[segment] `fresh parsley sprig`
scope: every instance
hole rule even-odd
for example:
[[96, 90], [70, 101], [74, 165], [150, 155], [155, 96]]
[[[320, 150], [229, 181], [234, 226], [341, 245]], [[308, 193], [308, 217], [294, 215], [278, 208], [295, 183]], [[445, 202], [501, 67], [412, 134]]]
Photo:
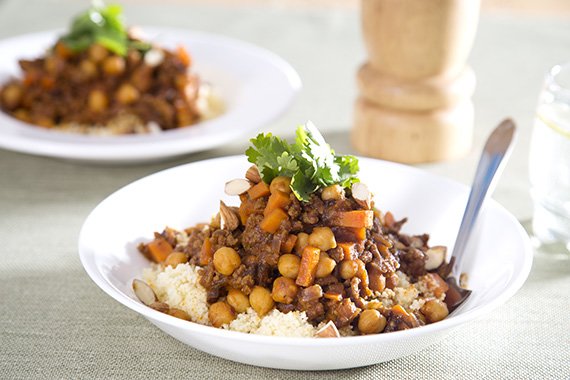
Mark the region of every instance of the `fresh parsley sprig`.
[[296, 197], [302, 201], [308, 201], [311, 194], [322, 188], [335, 184], [346, 188], [359, 181], [356, 175], [359, 170], [358, 161], [356, 157], [348, 155], [336, 155], [313, 124], [309, 122], [302, 126], [297, 127], [295, 143], [291, 145], [286, 141], [270, 133], [264, 134], [262, 133], [250, 140], [252, 145], [245, 151], [249, 161], [257, 166], [263, 181], [269, 183], [277, 176], [292, 177], [291, 188]]
[[94, 0], [91, 7], [87, 10], [74, 18], [69, 32], [59, 39], [74, 52], [78, 53], [84, 51], [94, 44], [99, 44], [118, 55], [125, 56], [130, 47], [145, 52], [151, 48], [150, 44], [140, 41], [133, 41], [129, 39], [123, 16], [122, 8], [118, 5], [114, 4], [110, 5], [105, 5], [102, 0]]

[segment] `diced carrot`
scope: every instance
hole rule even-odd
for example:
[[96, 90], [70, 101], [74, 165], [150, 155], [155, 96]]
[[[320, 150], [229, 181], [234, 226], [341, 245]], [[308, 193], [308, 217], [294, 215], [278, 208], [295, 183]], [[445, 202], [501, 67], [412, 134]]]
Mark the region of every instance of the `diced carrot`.
[[405, 315], [403, 316], [408, 316], [409, 314], [399, 303], [391, 308], [391, 312], [392, 311], [398, 314]]
[[55, 46], [55, 52], [59, 57], [66, 58], [70, 57], [73, 53], [69, 47], [65, 44], [62, 42], [58, 42]]
[[272, 211], [271, 213], [264, 217], [260, 224], [261, 229], [269, 233], [275, 233], [279, 227], [282, 222], [288, 218], [288, 214], [284, 210], [277, 208]]
[[283, 208], [289, 204], [290, 200], [289, 195], [285, 193], [278, 191], [274, 191], [269, 197], [264, 213], [265, 216], [272, 212], [275, 208]]
[[238, 212], [240, 219], [241, 223], [245, 226], [248, 218], [251, 213], [251, 209], [249, 200], [246, 201], [241, 203], [239, 207]]
[[294, 247], [297, 240], [297, 235], [290, 234], [284, 242], [282, 243], [281, 248], [281, 253], [291, 253]]
[[342, 299], [343, 298], [341, 294], [337, 293], [333, 293], [325, 292], [323, 295], [325, 298], [336, 301], [340, 302]]
[[53, 88], [55, 84], [55, 80], [53, 78], [49, 77], [43, 77], [41, 80], [41, 85], [44, 89], [49, 90]]
[[154, 240], [147, 244], [148, 253], [150, 254], [151, 259], [158, 263], [163, 262], [169, 254], [173, 251], [173, 247], [163, 238], [155, 238]]
[[320, 257], [320, 249], [310, 246], [306, 246], [303, 250], [300, 263], [298, 275], [296, 281], [296, 285], [307, 287], [313, 284], [318, 262]]
[[250, 199], [254, 200], [264, 196], [266, 196], [270, 194], [270, 190], [269, 185], [262, 181], [257, 184], [253, 186], [247, 191], [249, 196], [250, 196]]
[[355, 258], [356, 256], [355, 244], [353, 243], [343, 242], [341, 243], [337, 243], [337, 247], [338, 245], [342, 250], [344, 255], [342, 259], [346, 259], [351, 260]]
[[176, 50], [177, 56], [185, 66], [190, 66], [191, 64], [191, 57], [190, 55], [184, 46], [180, 45], [179, 45]]
[[39, 77], [40, 77], [37, 71], [28, 71], [25, 75], [23, 82], [24, 86], [29, 86], [33, 84], [38, 81]]
[[359, 259], [356, 260], [357, 266], [357, 271], [356, 275], [361, 281], [361, 285], [362, 291], [366, 297], [367, 297], [373, 294], [369, 287], [369, 278], [367, 270], [366, 270], [364, 262]]
[[333, 224], [337, 226], [345, 227], [358, 228], [371, 228], [373, 223], [373, 210], [356, 210], [352, 211], [339, 212], [334, 215], [332, 219]]
[[360, 241], [366, 240], [366, 228], [362, 227], [363, 228], [354, 228], [352, 229], [354, 232], [356, 238]]
[[201, 248], [199, 263], [202, 267], [210, 263], [213, 257], [213, 254], [212, 245], [209, 237], [206, 237]]

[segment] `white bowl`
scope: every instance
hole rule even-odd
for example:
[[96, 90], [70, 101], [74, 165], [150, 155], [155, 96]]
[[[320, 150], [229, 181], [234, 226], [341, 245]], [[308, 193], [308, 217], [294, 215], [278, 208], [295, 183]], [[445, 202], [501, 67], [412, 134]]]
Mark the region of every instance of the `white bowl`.
[[[179, 45], [185, 46], [193, 59], [192, 69], [204, 81], [209, 83], [225, 104], [225, 113], [186, 128], [174, 129], [155, 134], [110, 136], [90, 136], [51, 130], [24, 123], [0, 111], [0, 148], [38, 155], [54, 157], [84, 162], [109, 164], [149, 162], [213, 148], [246, 136], [274, 120], [289, 108], [301, 88], [301, 81], [295, 70], [284, 60], [272, 52], [243, 41], [213, 34], [180, 29], [144, 27], [150, 40], [171, 49]], [[0, 41], [0, 86], [13, 76], [21, 76], [17, 61], [22, 58], [31, 59], [40, 56], [64, 32], [60, 31], [50, 31], [13, 37]]]
[[[223, 191], [224, 181], [242, 176], [250, 165], [242, 155], [193, 163], [160, 172], [137, 181], [114, 193], [97, 206], [84, 223], [79, 240], [79, 253], [86, 271], [99, 287], [122, 304], [139, 313], [169, 335], [199, 350], [234, 361], [273, 368], [312, 370], [336, 369], [363, 366], [399, 358], [421, 350], [445, 336], [450, 330], [491, 311], [515, 294], [528, 276], [532, 261], [532, 252], [528, 236], [514, 217], [493, 200], [489, 201], [481, 215], [479, 228], [469, 247], [469, 255], [464, 262], [464, 271], [469, 273], [472, 296], [444, 321], [418, 328], [386, 334], [330, 339], [295, 338], [258, 336], [218, 329], [184, 321], [150, 309], [137, 301], [131, 289], [132, 278], [141, 277], [142, 270], [150, 264], [136, 249], [136, 243], [151, 238], [154, 231], [160, 231], [166, 226], [182, 228], [207, 220], [216, 212], [219, 198], [236, 205], [237, 199], [226, 196]], [[430, 233], [432, 245], [445, 245], [452, 248], [469, 190], [466, 186], [407, 166], [375, 160], [360, 158], [361, 178], [375, 194], [376, 206], [383, 210], [391, 210], [397, 218], [407, 216], [410, 221], [403, 227], [406, 233]]]

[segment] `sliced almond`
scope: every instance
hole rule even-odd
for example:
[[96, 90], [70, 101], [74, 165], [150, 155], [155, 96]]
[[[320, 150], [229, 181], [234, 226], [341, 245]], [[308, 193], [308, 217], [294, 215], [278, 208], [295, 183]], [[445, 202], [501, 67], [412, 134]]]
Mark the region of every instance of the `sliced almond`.
[[158, 301], [157, 296], [149, 285], [145, 282], [141, 280], [134, 279], [132, 283], [132, 287], [135, 294], [140, 301], [144, 304], [148, 306]]
[[371, 193], [367, 186], [364, 183], [358, 182], [353, 184], [351, 189], [353, 197], [360, 206], [366, 209], [371, 209], [371, 202], [372, 198]]
[[244, 193], [251, 188], [251, 184], [248, 180], [244, 179], [234, 179], [225, 183], [225, 193], [228, 195], [240, 195]]
[[228, 207], [223, 201], [220, 201], [220, 229], [226, 229], [232, 231], [239, 227], [240, 223], [240, 220], [235, 208]]
[[469, 278], [467, 273], [461, 273], [459, 279], [459, 285], [461, 288], [468, 289], [468, 286]]
[[316, 336], [319, 338], [336, 338], [340, 337], [340, 335], [337, 328], [333, 322], [329, 321], [321, 328], [316, 332]]
[[246, 179], [250, 181], [255, 184], [259, 183], [261, 181], [261, 177], [257, 167], [256, 165], [252, 165], [247, 171], [245, 175]]
[[427, 259], [425, 263], [425, 269], [429, 271], [434, 270], [440, 267], [444, 263], [447, 251], [447, 248], [444, 246], [436, 246], [429, 248], [426, 252]]
[[151, 304], [148, 306], [157, 311], [168, 314], [170, 309], [169, 305], [163, 302], [155, 302]]

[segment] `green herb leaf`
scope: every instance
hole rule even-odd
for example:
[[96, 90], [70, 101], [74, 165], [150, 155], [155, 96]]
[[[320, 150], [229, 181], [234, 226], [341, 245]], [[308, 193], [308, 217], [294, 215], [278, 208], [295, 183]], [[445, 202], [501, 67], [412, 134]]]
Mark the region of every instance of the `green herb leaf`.
[[278, 176], [292, 177], [291, 186], [292, 191], [299, 200], [308, 201], [311, 194], [322, 188], [335, 184], [339, 184], [344, 187], [349, 187], [360, 180], [356, 177], [359, 169], [358, 160], [353, 156], [337, 156], [324, 139], [318, 130], [312, 123], [309, 122], [305, 125], [297, 128], [295, 142], [292, 146], [284, 140], [271, 134], [261, 134], [250, 140], [252, 144], [246, 151], [247, 159], [256, 165], [264, 182], [270, 183], [272, 179]]
[[59, 39], [68, 46], [73, 52], [80, 52], [84, 51], [93, 44], [98, 43], [118, 55], [125, 56], [129, 46], [129, 41], [122, 13], [122, 8], [118, 5], [113, 5], [105, 6], [103, 2], [99, 1], [94, 1], [92, 7], [83, 13], [74, 18], [69, 33]]

